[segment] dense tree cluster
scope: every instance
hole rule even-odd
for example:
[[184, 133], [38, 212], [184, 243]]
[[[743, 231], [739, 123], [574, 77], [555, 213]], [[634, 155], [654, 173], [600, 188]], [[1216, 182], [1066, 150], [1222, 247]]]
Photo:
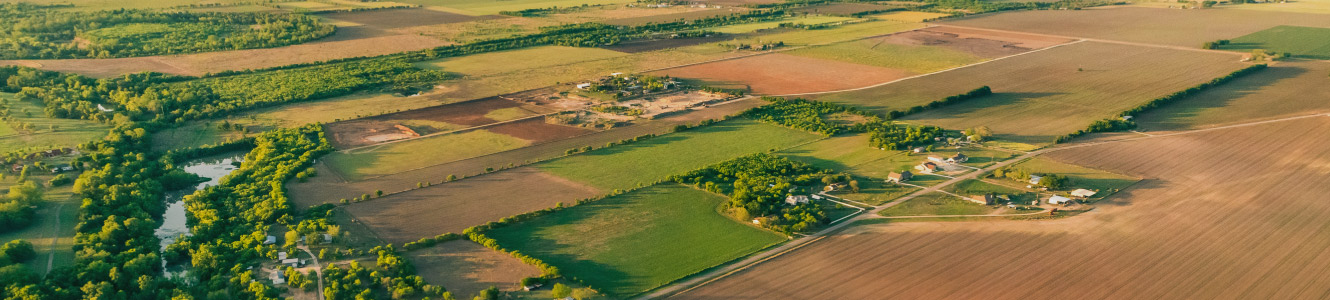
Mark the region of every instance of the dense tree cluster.
[[1071, 185], [1071, 180], [1065, 176], [1057, 174], [1036, 174], [1024, 169], [1009, 166], [997, 169], [992, 172], [991, 176], [995, 178], [1005, 178], [1027, 183], [1033, 176], [1041, 176], [1037, 186], [1044, 187], [1053, 190], [1063, 189]]
[[33, 221], [34, 211], [32, 207], [41, 202], [43, 193], [42, 189], [36, 182], [29, 180], [22, 180], [14, 186], [9, 187], [8, 193], [4, 198], [0, 198], [0, 233], [12, 231], [27, 227]]
[[140, 10], [74, 11], [52, 9], [48, 7], [23, 3], [13, 4], [0, 4], [0, 35], [0, 59], [105, 58], [156, 55], [283, 46], [317, 39], [333, 34], [334, 26], [323, 24], [316, 18], [300, 14], [170, 12]]
[[964, 93], [947, 97], [941, 100], [933, 101], [925, 105], [915, 106], [905, 111], [895, 110], [886, 113], [889, 119], [897, 119], [907, 115], [919, 113], [929, 109], [933, 109], [958, 103], [967, 100], [987, 96], [992, 94], [991, 88], [987, 86], [983, 86]]
[[869, 146], [875, 148], [894, 150], [906, 150], [916, 147], [931, 145], [939, 138], [945, 137], [945, 130], [939, 127], [933, 126], [911, 126], [884, 121], [880, 121], [862, 125], [869, 134]]
[[881, 119], [877, 115], [854, 107], [826, 102], [815, 101], [802, 99], [765, 98], [772, 103], [744, 111], [743, 116], [796, 129], [820, 133], [827, 135], [833, 135], [854, 130], [852, 125], [835, 123], [824, 117], [827, 115], [841, 113], [864, 117], [871, 122]]
[[762, 218], [767, 220], [764, 225], [781, 232], [790, 233], [805, 231], [828, 221], [826, 214], [816, 203], [789, 205], [784, 203], [786, 197], [795, 193], [807, 194], [807, 188], [820, 182], [832, 172], [774, 155], [762, 153], [738, 158], [702, 169], [671, 177], [672, 181], [692, 185], [705, 190], [730, 196], [730, 201], [725, 204], [725, 209], [739, 219]]
[[373, 248], [370, 252], [377, 254], [375, 269], [362, 266], [358, 261], [352, 260], [344, 268], [332, 263], [323, 269], [325, 283], [324, 292], [325, 298], [330, 300], [349, 299], [415, 299], [421, 297], [437, 297], [443, 299], [454, 299], [452, 295], [441, 287], [426, 284], [420, 276], [414, 275], [414, 267], [391, 246]]

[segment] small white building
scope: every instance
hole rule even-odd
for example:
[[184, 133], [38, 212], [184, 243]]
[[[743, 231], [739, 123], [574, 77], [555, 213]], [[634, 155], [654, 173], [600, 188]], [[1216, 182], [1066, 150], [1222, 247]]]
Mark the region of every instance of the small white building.
[[329, 234], [323, 233], [325, 234], [321, 234], [323, 241], [326, 244], [332, 243], [332, 236]]
[[265, 245], [269, 245], [277, 243], [275, 242], [277, 241], [275, 236], [269, 235], [267, 235], [263, 243]]
[[811, 199], [806, 195], [789, 195], [785, 201], [788, 205], [795, 205], [809, 203]]
[[286, 252], [278, 252], [278, 260], [286, 260], [288, 257], [288, 253]]
[[1073, 200], [1072, 199], [1065, 197], [1057, 195], [1053, 195], [1055, 196], [1050, 197], [1048, 201], [1048, 203], [1053, 204], [1064, 204], [1069, 203]]
[[592, 84], [590, 83], [582, 83], [576, 85], [576, 88], [580, 89], [585, 90], [590, 88]]
[[1077, 189], [1073, 191], [1072, 190], [1071, 195], [1076, 197], [1085, 198], [1093, 196], [1098, 193], [1096, 192], [1091, 190], [1085, 189]]
[[296, 258], [286, 258], [288, 259], [283, 259], [279, 262], [283, 265], [288, 265], [294, 267], [300, 267], [300, 260]]
[[912, 149], [913, 154], [914, 153], [922, 153], [926, 150], [925, 149], [924, 147], [916, 147]]
[[270, 275], [270, 279], [275, 285], [279, 284], [283, 284], [286, 282], [284, 276], [281, 271], [273, 271]]
[[760, 225], [761, 224], [761, 220], [757, 218], [754, 218], [752, 221], [752, 223], [756, 225]]
[[809, 196], [814, 200], [822, 200], [823, 198], [822, 196], [814, 194]]
[[1035, 175], [1031, 175], [1030, 178], [1029, 183], [1033, 185], [1038, 185], [1040, 182], [1042, 178], [1042, 176]]
[[926, 158], [930, 161], [932, 161], [938, 163], [947, 163], [946, 159], [940, 156], [936, 155], [930, 155]]

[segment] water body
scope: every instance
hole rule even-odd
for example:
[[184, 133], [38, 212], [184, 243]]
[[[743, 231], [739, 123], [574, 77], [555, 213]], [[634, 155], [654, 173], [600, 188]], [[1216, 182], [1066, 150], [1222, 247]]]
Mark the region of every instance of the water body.
[[[245, 152], [215, 156], [189, 161], [180, 167], [185, 171], [208, 179], [208, 181], [197, 184], [193, 189], [185, 189], [165, 192], [165, 199], [167, 206], [165, 212], [162, 216], [163, 223], [155, 232], [155, 236], [160, 239], [160, 245], [163, 250], [180, 236], [189, 234], [185, 204], [183, 198], [199, 190], [219, 184], [220, 179], [237, 169], [239, 163], [243, 160]], [[183, 269], [175, 270], [168, 268], [168, 275], [181, 273]], [[162, 261], [164, 267], [166, 262]]]

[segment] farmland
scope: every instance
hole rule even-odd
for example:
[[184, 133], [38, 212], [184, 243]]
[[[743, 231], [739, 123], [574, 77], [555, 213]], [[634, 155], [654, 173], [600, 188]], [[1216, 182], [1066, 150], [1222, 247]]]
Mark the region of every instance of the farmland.
[[[905, 77], [911, 74], [907, 71], [891, 69], [777, 53], [775, 53], [689, 66], [653, 72], [654, 74], [702, 80], [714, 86], [751, 90], [755, 93], [764, 94], [784, 94], [818, 92], [865, 86]], [[792, 68], [803, 71], [796, 74], [788, 73]]]
[[[553, 174], [607, 190], [631, 188], [665, 179], [669, 176], [675, 175], [745, 155], [793, 146], [818, 139], [819, 136], [809, 133], [746, 120], [731, 120], [678, 133], [651, 138], [622, 146], [596, 150], [542, 164], [537, 167]], [[642, 162], [651, 162], [651, 168], [643, 168]]]
[[492, 2], [488, 1], [448, 0], [404, 0], [400, 2], [424, 5], [443, 10], [471, 15], [488, 15], [497, 14], [502, 11], [518, 11], [526, 9], [579, 6], [584, 4], [591, 5], [618, 4], [630, 3], [633, 1], [623, 0], [521, 0]]
[[522, 70], [554, 67], [581, 62], [605, 59], [628, 55], [620, 52], [595, 48], [583, 48], [560, 46], [545, 46], [523, 49], [480, 54], [420, 63], [426, 67], [431, 67], [446, 71], [475, 76], [490, 75]]
[[811, 16], [792, 17], [774, 21], [743, 24], [730, 25], [718, 27], [712, 30], [717, 32], [735, 34], [752, 32], [764, 29], [768, 29], [777, 28], [780, 23], [790, 23], [812, 25], [824, 24], [854, 20], [853, 18], [817, 15], [809, 15]]
[[470, 241], [460, 240], [442, 243], [428, 248], [409, 252], [408, 257], [418, 269], [418, 274], [429, 282], [443, 286], [456, 295], [473, 295], [490, 286], [494, 286], [506, 291], [520, 290], [519, 282], [522, 278], [540, 276], [539, 270], [503, 253], [497, 252]]
[[1186, 10], [1134, 7], [1117, 7], [1085, 10], [1046, 10], [1024, 11], [972, 17], [942, 22], [945, 24], [1075, 37], [1092, 38], [1193, 47], [1200, 47], [1202, 43], [1222, 39], [1228, 39], [1264, 30], [1277, 25], [1320, 27], [1330, 27], [1330, 20], [1321, 14], [1315, 14], [1229, 9], [1208, 9]]
[[722, 196], [674, 184], [662, 184], [595, 202], [580, 205], [527, 221], [493, 230], [486, 233], [505, 247], [519, 250], [556, 266], [564, 273], [611, 295], [623, 297], [639, 293], [702, 270], [748, 254], [784, 240], [780, 235], [742, 224], [721, 215], [714, 210], [725, 200]]
[[1323, 28], [1288, 26], [1278, 26], [1239, 37], [1231, 40], [1231, 44], [1223, 46], [1219, 49], [1242, 51], [1248, 51], [1260, 49], [1284, 53], [1290, 53], [1297, 57], [1302, 57], [1321, 60], [1330, 59], [1330, 28]]
[[1330, 119], [1318, 117], [1245, 127], [1099, 145], [1049, 153], [1053, 159], [1152, 178], [1111, 198], [1093, 214], [1040, 222], [892, 223], [857, 227], [678, 296], [684, 299], [737, 297], [788, 298], [974, 298], [1007, 299], [1083, 297], [1098, 298], [1210, 298], [1234, 295], [1258, 298], [1292, 298], [1329, 292], [1323, 278], [1308, 275], [1330, 270], [1330, 262], [1320, 255], [1330, 242], [1324, 229], [1330, 208], [1320, 197], [1330, 184], [1322, 162], [1313, 163], [1284, 156], [1271, 156], [1256, 150], [1270, 144], [1308, 154], [1330, 152], [1330, 143], [1308, 136], [1330, 129]]
[[807, 48], [790, 51], [789, 54], [869, 65], [886, 68], [905, 70], [914, 73], [927, 73], [964, 65], [980, 61], [980, 58], [970, 54], [941, 47], [929, 46], [887, 44], [878, 39], [866, 39], [862, 40]]
[[1035, 158], [1012, 165], [1012, 168], [1022, 169], [1037, 174], [1057, 174], [1070, 178], [1070, 187], [1110, 192], [1122, 189], [1136, 183], [1141, 179], [1110, 172], [1064, 163], [1054, 160], [1042, 158]]
[[[1110, 117], [1119, 112], [1158, 97], [1219, 77], [1243, 66], [1234, 55], [1153, 48], [1091, 42], [1080, 42], [1025, 55], [903, 81], [881, 87], [815, 96], [814, 99], [858, 106], [881, 112], [908, 108], [962, 92], [964, 88], [955, 82], [976, 82], [993, 87], [994, 95], [908, 116], [901, 120], [955, 129], [988, 126], [995, 132], [997, 140], [1037, 146], [1053, 142], [1054, 137], [1083, 128], [1093, 121]], [[1188, 71], [1185, 77], [1156, 72], [1157, 68]]]
[[[20, 100], [8, 93], [0, 93], [0, 101], [7, 101], [8, 109], [13, 120], [0, 123], [0, 153], [6, 153], [17, 150], [47, 150], [54, 148], [73, 147], [83, 143], [102, 138], [110, 127], [104, 124], [83, 120], [51, 118], [45, 116], [42, 108], [39, 104]], [[30, 129], [14, 128], [27, 123]]]
[[1330, 111], [1330, 101], [1306, 101], [1306, 99], [1325, 99], [1330, 96], [1330, 86], [1325, 86], [1326, 74], [1330, 74], [1330, 64], [1317, 61], [1289, 61], [1280, 63], [1263, 71], [1202, 92], [1183, 101], [1162, 107], [1138, 116], [1140, 127], [1147, 130], [1175, 130], [1200, 128], [1252, 120], [1282, 117], [1301, 113]]
[[894, 206], [892, 206], [879, 212], [880, 215], [889, 217], [896, 216], [952, 215], [980, 215], [992, 213], [996, 211], [994, 208], [968, 201], [955, 196], [938, 192], [934, 192], [913, 198]]
[[[604, 194], [601, 190], [557, 177], [533, 168], [520, 168], [454, 182], [437, 184], [433, 186], [390, 195], [347, 206], [346, 210], [359, 220], [371, 228], [379, 238], [391, 243], [403, 243], [444, 233], [461, 233], [464, 229], [513, 215], [551, 207], [561, 202], [570, 204], [578, 200]], [[334, 199], [323, 199], [330, 203]], [[440, 178], [433, 183], [444, 180]]]

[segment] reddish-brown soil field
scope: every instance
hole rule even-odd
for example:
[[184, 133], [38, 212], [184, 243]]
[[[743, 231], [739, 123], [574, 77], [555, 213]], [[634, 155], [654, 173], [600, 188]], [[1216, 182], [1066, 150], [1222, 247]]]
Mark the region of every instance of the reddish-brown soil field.
[[404, 243], [444, 233], [460, 233], [467, 228], [514, 215], [551, 207], [560, 202], [571, 204], [578, 200], [602, 194], [598, 189], [545, 173], [535, 168], [520, 168], [404, 192], [350, 205], [344, 208], [361, 222], [370, 227], [380, 239], [392, 243]]
[[398, 28], [435, 25], [464, 22], [488, 19], [500, 18], [502, 16], [471, 16], [421, 8], [399, 9], [354, 12], [345, 12], [320, 15], [327, 18], [381, 28]]
[[[935, 40], [940, 40], [942, 45], [964, 51], [973, 51], [983, 56], [981, 48], [986, 43], [998, 42], [1004, 48], [1012, 48], [1028, 50], [1040, 49], [1069, 42], [1070, 39], [1040, 35], [1027, 34], [948, 26], [935, 26], [902, 34], [909, 34], [913, 33], [920, 34], [921, 38], [913, 39], [921, 42], [926, 45]], [[981, 45], [967, 47], [968, 42], [977, 43]]]
[[766, 103], [757, 99], [750, 99], [643, 122], [632, 125], [529, 146], [508, 151], [437, 165], [400, 173], [353, 182], [349, 182], [337, 176], [323, 164], [316, 164], [318, 174], [324, 175], [311, 178], [306, 182], [293, 182], [288, 186], [291, 199], [302, 207], [335, 202], [341, 198], [350, 198], [380, 190], [387, 192], [401, 191], [414, 188], [417, 182], [438, 182], [449, 175], [468, 176], [481, 173], [487, 168], [500, 168], [511, 164], [518, 165], [564, 156], [566, 150], [588, 146], [601, 147], [605, 144], [648, 134], [663, 134], [671, 132], [673, 127], [680, 124], [695, 124], [701, 120], [715, 119], [734, 114]]
[[1330, 140], [1321, 138], [1330, 128], [1330, 117], [1316, 117], [1095, 145], [1048, 153], [1055, 160], [1145, 177], [1144, 181], [1104, 201], [1093, 211], [1068, 218], [1046, 221], [1015, 221], [879, 224], [856, 227], [678, 296], [684, 299], [1213, 299], [1318, 299], [1330, 294], [1330, 253], [1330, 203], [1324, 197], [1330, 190]]
[[533, 266], [524, 263], [506, 254], [492, 250], [469, 240], [458, 240], [443, 243], [427, 248], [407, 252], [407, 257], [416, 268], [416, 273], [429, 283], [445, 287], [452, 294], [462, 298], [477, 294], [482, 290], [492, 286], [504, 291], [515, 291], [521, 289], [520, 282], [523, 278], [540, 276], [542, 272]]
[[491, 132], [503, 134], [531, 141], [536, 144], [565, 139], [595, 132], [595, 130], [579, 127], [570, 126], [546, 123], [543, 118], [532, 118], [498, 125], [485, 128]]
[[339, 27], [334, 35], [314, 42], [275, 48], [241, 50], [166, 56], [102, 59], [18, 60], [0, 61], [0, 65], [19, 65], [54, 71], [75, 73], [95, 77], [110, 77], [131, 73], [149, 71], [180, 75], [197, 76], [231, 70], [259, 69], [353, 57], [382, 55], [438, 47], [449, 43], [420, 35], [391, 33], [377, 29], [360, 26], [356, 27]]
[[1035, 10], [989, 14], [943, 22], [947, 24], [1086, 38], [1092, 38], [1171, 45], [1198, 48], [1205, 42], [1221, 39], [1230, 39], [1279, 25], [1287, 25], [1317, 27], [1330, 27], [1330, 19], [1323, 14], [1274, 12], [1240, 9], [1174, 9], [1131, 7], [1113, 7], [1077, 10]]
[[478, 100], [449, 104], [365, 118], [331, 123], [326, 125], [334, 145], [340, 149], [376, 144], [377, 142], [366, 140], [366, 137], [387, 132], [397, 132], [395, 125], [403, 125], [412, 129], [421, 136], [443, 131], [447, 131], [491, 124], [508, 120], [494, 120], [485, 115], [496, 110], [511, 108], [521, 108], [531, 115], [552, 112], [548, 109], [532, 105], [527, 105], [495, 97]]
[[791, 11], [799, 13], [825, 14], [838, 15], [848, 15], [863, 12], [883, 10], [898, 7], [896, 6], [865, 3], [836, 3], [834, 4], [810, 6], [793, 9]]
[[843, 62], [775, 53], [688, 66], [653, 72], [653, 74], [704, 80], [722, 86], [737, 88], [748, 88], [759, 94], [787, 94], [829, 91], [867, 86], [906, 77], [912, 74], [907, 71], [876, 67]]
[[1137, 116], [1135, 120], [1143, 131], [1172, 130], [1200, 128], [1252, 120], [1282, 117], [1294, 114], [1303, 114], [1311, 112], [1330, 112], [1330, 85], [1325, 74], [1330, 74], [1330, 64], [1323, 61], [1297, 60], [1279, 62], [1264, 70], [1204, 91], [1186, 99], [1158, 108]]

